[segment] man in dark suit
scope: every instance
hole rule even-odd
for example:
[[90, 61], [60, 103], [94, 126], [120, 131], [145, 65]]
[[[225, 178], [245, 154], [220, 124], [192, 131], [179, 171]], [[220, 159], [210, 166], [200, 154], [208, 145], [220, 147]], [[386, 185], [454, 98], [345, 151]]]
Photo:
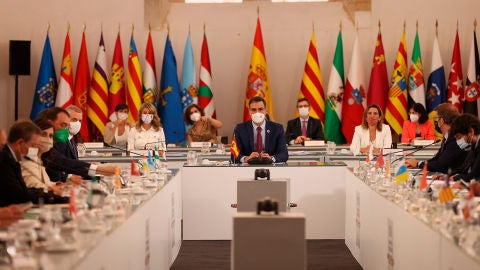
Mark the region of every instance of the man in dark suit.
[[258, 158], [260, 157], [270, 159], [274, 162], [286, 162], [288, 159], [288, 151], [285, 142], [283, 126], [277, 123], [265, 120], [266, 113], [267, 113], [265, 100], [259, 96], [249, 99], [249, 109], [252, 120], [247, 121], [239, 124], [235, 127], [234, 134], [239, 152], [239, 154], [235, 161], [244, 163], [253, 158]]
[[301, 98], [297, 100], [297, 108], [299, 115], [299, 117], [288, 121], [287, 127], [285, 135], [287, 144], [293, 145], [294, 144], [301, 144], [305, 141], [316, 140], [324, 140], [323, 128], [321, 122], [317, 119], [309, 116], [310, 108], [310, 101], [306, 98]]
[[458, 117], [454, 122], [450, 131], [453, 138], [456, 138], [456, 144], [461, 148], [470, 150], [468, 155], [461, 167], [456, 171], [454, 171], [454, 174], [451, 179], [457, 181], [460, 180], [464, 180], [469, 182], [473, 179], [479, 179], [480, 175], [480, 147], [479, 143], [480, 135], [480, 122], [477, 116], [467, 113]]
[[78, 152], [74, 138], [80, 130], [82, 122], [83, 116], [82, 110], [78, 107], [74, 105], [71, 105], [66, 108], [69, 116], [69, 123], [68, 127], [69, 135], [68, 139], [66, 143], [61, 143], [57, 141], [54, 143], [54, 147], [58, 152], [63, 154], [66, 157], [72, 159], [78, 159]]
[[1, 174], [0, 179], [0, 207], [6, 206], [12, 204], [22, 203], [34, 200], [34, 194], [30, 193], [26, 186], [21, 174], [21, 170], [19, 161], [31, 151], [38, 148], [40, 144], [41, 131], [33, 122], [26, 120], [20, 120], [14, 124], [11, 128], [8, 136], [7, 143], [0, 152], [0, 170]]
[[436, 129], [441, 131], [444, 136], [439, 150], [436, 155], [425, 163], [424, 161], [418, 162], [415, 158], [407, 159], [405, 162], [407, 168], [423, 168], [423, 166], [427, 166], [428, 171], [435, 172], [447, 173], [449, 169], [456, 171], [463, 163], [469, 151], [462, 149], [458, 146], [454, 135], [449, 132], [452, 124], [459, 115], [458, 111], [452, 104], [442, 103], [436, 107], [433, 111], [435, 115], [434, 120]]

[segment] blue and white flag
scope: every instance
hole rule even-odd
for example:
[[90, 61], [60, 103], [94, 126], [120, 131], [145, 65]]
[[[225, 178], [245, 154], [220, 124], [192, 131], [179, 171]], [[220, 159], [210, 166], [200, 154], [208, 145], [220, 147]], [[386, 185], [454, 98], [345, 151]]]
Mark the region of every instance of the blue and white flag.
[[193, 52], [190, 37], [188, 34], [184, 50], [182, 69], [181, 81], [180, 85], [181, 93], [181, 99], [184, 111], [190, 104], [194, 103], [196, 104], [198, 99], [197, 88], [195, 81], [195, 74]]
[[430, 75], [428, 79], [426, 98], [427, 112], [430, 113], [436, 107], [440, 104], [446, 102], [446, 82], [444, 69], [442, 61], [437, 37], [435, 37], [433, 47], [432, 58], [431, 71]]
[[52, 54], [50, 42], [48, 32], [46, 38], [44, 45], [41, 62], [39, 69], [37, 81], [34, 95], [30, 117], [32, 120], [36, 118], [39, 112], [47, 108], [53, 107], [55, 102], [55, 97], [57, 89], [57, 82], [54, 64]]

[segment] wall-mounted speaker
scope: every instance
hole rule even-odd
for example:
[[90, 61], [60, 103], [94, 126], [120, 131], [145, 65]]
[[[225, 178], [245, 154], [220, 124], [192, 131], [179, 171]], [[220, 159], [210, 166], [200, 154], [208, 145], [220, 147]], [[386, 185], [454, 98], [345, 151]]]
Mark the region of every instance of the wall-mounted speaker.
[[31, 41], [19, 40], [10, 40], [9, 47], [9, 75], [30, 75], [30, 53]]

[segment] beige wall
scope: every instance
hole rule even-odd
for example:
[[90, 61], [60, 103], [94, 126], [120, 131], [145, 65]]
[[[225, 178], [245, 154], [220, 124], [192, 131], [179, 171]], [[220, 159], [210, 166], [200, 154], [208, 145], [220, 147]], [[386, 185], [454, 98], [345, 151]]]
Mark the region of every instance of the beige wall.
[[[213, 74], [213, 89], [218, 118], [225, 123], [219, 134], [230, 136], [236, 123], [242, 120], [246, 81], [255, 28], [258, 5], [260, 12], [264, 41], [272, 88], [276, 121], [285, 125], [287, 120], [292, 118], [304, 65], [308, 44], [314, 23], [324, 87], [327, 87], [340, 19], [343, 23], [345, 74], [348, 74], [351, 52], [355, 35], [354, 24], [344, 11], [340, 3], [271, 4], [263, 2], [242, 4], [219, 5], [207, 4], [194, 5], [172, 4], [168, 16], [171, 37], [180, 71], [186, 35], [190, 27], [196, 67], [198, 71], [204, 22], [206, 24]], [[75, 67], [79, 51], [82, 27], [85, 22], [90, 65], [93, 66], [102, 24], [109, 65], [112, 57], [115, 38], [120, 24], [124, 57], [126, 62], [132, 22], [135, 26], [135, 41], [143, 64], [147, 30], [145, 26], [143, 0], [101, 0], [65, 1], [45, 0], [21, 0], [11, 1], [2, 0], [0, 23], [2, 27], [0, 34], [0, 126], [12, 125], [14, 116], [14, 78], [8, 75], [8, 41], [14, 39], [32, 40], [31, 70], [33, 75], [20, 77], [20, 94], [19, 117], [28, 117], [48, 22], [50, 22], [50, 36], [58, 77], [67, 23], [71, 24], [72, 55]], [[401, 2], [390, 0], [372, 0], [372, 12], [357, 14], [364, 63], [368, 82], [377, 30], [377, 20], [381, 20], [388, 72], [391, 72], [403, 25], [403, 20], [407, 22], [407, 48], [410, 59], [415, 31], [415, 21], [418, 19], [423, 61], [426, 75], [430, 72], [431, 53], [435, 19], [439, 18], [439, 38], [444, 67], [449, 71], [457, 18], [459, 22], [459, 30], [464, 72], [466, 74], [467, 58], [471, 40], [474, 18], [480, 7], [480, 2], [468, 0], [452, 1], [448, 0], [426, 1], [405, 0]], [[157, 70], [160, 74], [166, 31], [165, 27], [152, 30], [155, 47]], [[423, 2], [435, 2], [435, 8], [430, 4]]]

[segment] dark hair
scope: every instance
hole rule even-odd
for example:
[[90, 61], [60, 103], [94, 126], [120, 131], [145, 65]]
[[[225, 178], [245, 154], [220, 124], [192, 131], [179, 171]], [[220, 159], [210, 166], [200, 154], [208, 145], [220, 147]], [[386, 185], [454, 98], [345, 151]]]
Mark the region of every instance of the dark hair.
[[297, 105], [298, 107], [298, 103], [305, 101], [309, 104], [307, 105], [310, 105], [310, 103], [308, 99], [304, 97], [302, 98], [297, 99]]
[[476, 136], [480, 133], [480, 122], [478, 118], [478, 117], [468, 113], [464, 113], [456, 118], [452, 124], [451, 128], [449, 132], [452, 135], [460, 134], [465, 135], [469, 134], [468, 133], [470, 128], [472, 128]]
[[446, 103], [442, 103], [435, 108], [434, 111], [436, 111], [439, 118], [443, 118], [445, 123], [449, 125], [453, 123], [455, 119], [459, 116], [459, 113], [456, 107], [451, 104]]
[[420, 103], [414, 103], [412, 107], [413, 111], [417, 112], [420, 116], [419, 117], [419, 123], [422, 124], [429, 120], [427, 111], [426, 110], [424, 106]]
[[22, 119], [24, 120], [19, 120], [12, 125], [9, 132], [7, 141], [9, 142], [7, 143], [13, 143], [19, 140], [19, 139], [23, 139], [26, 142], [30, 141], [33, 135], [34, 134], [41, 135], [41, 131], [39, 127], [35, 125], [32, 121]]
[[37, 118], [32, 122], [36, 125], [42, 130], [45, 130], [50, 128], [54, 128], [53, 124], [47, 119], [45, 118]]
[[183, 116], [185, 123], [187, 123], [189, 125], [193, 125], [194, 123], [190, 118], [191, 113], [190, 112], [191, 109], [193, 108], [197, 108], [202, 116], [206, 115], [205, 114], [203, 108], [196, 104], [191, 104], [186, 108]]
[[70, 116], [70, 115], [68, 111], [60, 107], [54, 107], [46, 109], [45, 109], [40, 112], [37, 116], [37, 120], [39, 118], [44, 118], [53, 121], [57, 120], [58, 116], [58, 114], [63, 113], [65, 113], [69, 118]]
[[255, 96], [250, 99], [248, 105], [249, 103], [249, 107], [252, 103], [264, 102], [263, 103], [266, 108], [266, 103], [265, 99], [261, 98], [263, 97], [257, 96]]
[[368, 124], [366, 120], [368, 112], [370, 108], [374, 108], [377, 109], [380, 118], [378, 123], [377, 124], [377, 130], [381, 131], [383, 126], [383, 113], [380, 107], [376, 104], [370, 104], [365, 110], [363, 114], [362, 122], [362, 126], [364, 129], [368, 129]]
[[129, 108], [127, 104], [123, 103], [120, 103], [116, 105], [114, 111], [117, 112], [121, 110], [127, 109], [128, 110]]

